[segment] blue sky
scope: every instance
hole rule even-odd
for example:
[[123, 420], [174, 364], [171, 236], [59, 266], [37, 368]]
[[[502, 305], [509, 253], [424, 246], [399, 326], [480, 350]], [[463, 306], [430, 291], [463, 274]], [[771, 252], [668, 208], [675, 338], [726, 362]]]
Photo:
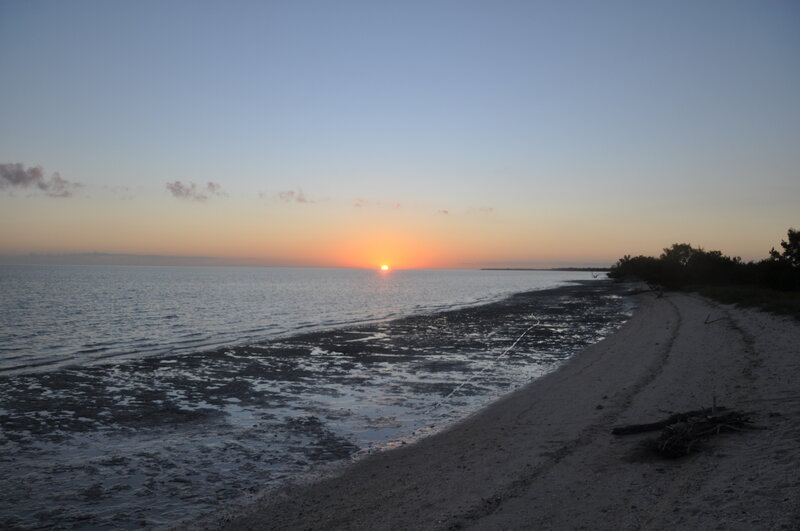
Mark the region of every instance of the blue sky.
[[[400, 205], [410, 213], [401, 220], [374, 219], [389, 231], [426, 231], [426, 216], [446, 209], [449, 214], [491, 211], [484, 240], [478, 239], [473, 251], [453, 247], [454, 258], [429, 264], [444, 266], [483, 260], [533, 263], [560, 261], [604, 262], [623, 252], [654, 252], [678, 239], [752, 258], [762, 257], [798, 219], [800, 122], [800, 4], [791, 1], [593, 2], [41, 2], [1, 1], [0, 6], [0, 117], [0, 163], [21, 163], [84, 185], [68, 198], [43, 198], [8, 184], [0, 193], [9, 226], [0, 237], [0, 252], [47, 252], [51, 246], [26, 215], [74, 221], [78, 210], [93, 209], [111, 217], [131, 203], [173, 223], [165, 182], [218, 183], [225, 194], [211, 198], [232, 211], [245, 212], [244, 203], [260, 199], [270, 218], [237, 218], [238, 223], [290, 224], [311, 243], [323, 225], [342, 223], [341, 238], [346, 238], [353, 205], [360, 199], [375, 205]], [[57, 251], [149, 253], [152, 249], [119, 247], [99, 236]], [[280, 216], [280, 192], [300, 190], [320, 208]], [[606, 239], [606, 248], [588, 246], [584, 256], [558, 251], [577, 238], [579, 243]], [[444, 241], [474, 229], [468, 220], [437, 234]], [[241, 249], [221, 254], [269, 259], [269, 253], [248, 251], [244, 241]], [[508, 233], [507, 252], [488, 244], [498, 230]], [[209, 225], [208, 212], [196, 209], [183, 222]], [[527, 224], [549, 232], [529, 239], [517, 227]], [[220, 254], [218, 241], [195, 246], [204, 255]], [[109, 205], [121, 195], [130, 200], [117, 208]]]

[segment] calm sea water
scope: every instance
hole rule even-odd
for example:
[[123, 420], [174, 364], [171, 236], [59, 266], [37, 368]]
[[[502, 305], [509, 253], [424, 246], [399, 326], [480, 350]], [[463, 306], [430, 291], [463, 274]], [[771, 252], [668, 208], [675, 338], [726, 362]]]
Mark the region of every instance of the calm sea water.
[[575, 353], [613, 332], [630, 316], [633, 307], [624, 287], [583, 273], [515, 271], [394, 271], [387, 273], [364, 270], [145, 267], [0, 267], [0, 493], [0, 529], [167, 529], [178, 521], [220, 508], [293, 477], [411, 441], [445, 427], [509, 391], [551, 371]]
[[576, 279], [591, 279], [589, 272], [516, 271], [381, 271], [348, 269], [198, 267], [40, 266], [34, 267], [0, 266], [0, 371], [27, 371], [176, 353], [194, 353], [226, 345], [236, 345], [304, 331], [458, 307], [499, 299], [512, 293], [554, 287]]

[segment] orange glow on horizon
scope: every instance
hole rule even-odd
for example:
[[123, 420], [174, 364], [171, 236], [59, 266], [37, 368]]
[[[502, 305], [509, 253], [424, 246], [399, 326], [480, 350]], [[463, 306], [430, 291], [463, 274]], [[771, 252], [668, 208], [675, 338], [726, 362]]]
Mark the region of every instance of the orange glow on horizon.
[[359, 225], [349, 228], [331, 236], [325, 247], [315, 247], [316, 254], [341, 267], [367, 268], [375, 270], [386, 271], [381, 267], [386, 265], [389, 271], [400, 269], [425, 269], [434, 268], [445, 263], [451, 254], [451, 249], [434, 234], [425, 231], [410, 221], [406, 223], [361, 224], [359, 219]]

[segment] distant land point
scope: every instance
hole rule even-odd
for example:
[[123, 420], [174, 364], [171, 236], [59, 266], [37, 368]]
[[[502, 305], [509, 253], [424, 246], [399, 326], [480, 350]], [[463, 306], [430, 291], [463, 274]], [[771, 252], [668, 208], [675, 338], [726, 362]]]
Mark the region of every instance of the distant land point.
[[571, 267], [549, 268], [512, 268], [482, 268], [479, 270], [492, 271], [575, 271], [598, 272], [606, 272], [610, 271], [610, 267]]

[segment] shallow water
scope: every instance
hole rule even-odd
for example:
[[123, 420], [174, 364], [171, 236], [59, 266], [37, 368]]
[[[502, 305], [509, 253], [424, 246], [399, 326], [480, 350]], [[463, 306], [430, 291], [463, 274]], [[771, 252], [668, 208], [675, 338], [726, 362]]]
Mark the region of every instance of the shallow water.
[[371, 450], [400, 444], [441, 428], [508, 391], [554, 369], [575, 352], [616, 330], [633, 310], [621, 287], [605, 282], [592, 283], [531, 293], [484, 306], [261, 341], [245, 346], [223, 348], [200, 355], [178, 355], [4, 377], [0, 389], [0, 491], [8, 494], [0, 510], [1, 527], [158, 528], [222, 506], [317, 465], [345, 460]]
[[0, 266], [0, 372], [16, 373], [95, 363], [106, 363], [167, 354], [204, 352], [220, 346], [248, 344], [269, 338], [284, 337], [308, 330], [328, 329], [368, 321], [466, 306], [496, 300], [512, 293], [563, 285], [566, 281], [591, 278], [590, 273], [541, 271], [378, 271], [358, 269], [266, 268], [222, 267]]

